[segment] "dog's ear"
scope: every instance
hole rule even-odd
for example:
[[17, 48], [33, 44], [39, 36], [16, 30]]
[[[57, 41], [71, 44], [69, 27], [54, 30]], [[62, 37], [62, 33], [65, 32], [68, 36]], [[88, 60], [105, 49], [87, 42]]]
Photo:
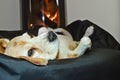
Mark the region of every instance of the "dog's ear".
[[0, 44], [0, 54], [3, 54], [5, 50]]
[[3, 54], [5, 50], [8, 45], [9, 41], [9, 39], [3, 38], [1, 38], [0, 41], [0, 53], [2, 53]]
[[25, 56], [21, 56], [17, 58], [19, 58], [24, 59], [36, 65], [47, 65], [48, 61], [48, 60], [41, 58], [33, 58]]

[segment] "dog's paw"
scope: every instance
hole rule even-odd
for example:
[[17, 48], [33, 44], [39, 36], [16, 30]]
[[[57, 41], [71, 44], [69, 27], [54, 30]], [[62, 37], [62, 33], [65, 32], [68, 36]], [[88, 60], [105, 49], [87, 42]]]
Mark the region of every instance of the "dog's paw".
[[83, 37], [80, 42], [80, 44], [86, 46], [88, 48], [90, 48], [92, 43], [91, 44], [91, 39], [88, 37]]
[[88, 36], [92, 35], [94, 31], [94, 27], [93, 26], [89, 26], [91, 27], [88, 27], [84, 35], [84, 36]]

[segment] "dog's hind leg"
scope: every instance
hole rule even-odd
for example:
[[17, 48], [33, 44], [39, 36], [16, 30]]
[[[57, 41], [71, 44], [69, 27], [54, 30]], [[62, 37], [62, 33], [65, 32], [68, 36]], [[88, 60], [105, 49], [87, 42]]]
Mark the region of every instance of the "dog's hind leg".
[[84, 54], [87, 49], [90, 48], [92, 43], [91, 42], [90, 38], [88, 37], [83, 37], [80, 41], [80, 42], [76, 48], [77, 49], [73, 49], [75, 50], [71, 51], [69, 55], [71, 55], [72, 56], [73, 54], [73, 58], [76, 57], [78, 57]]

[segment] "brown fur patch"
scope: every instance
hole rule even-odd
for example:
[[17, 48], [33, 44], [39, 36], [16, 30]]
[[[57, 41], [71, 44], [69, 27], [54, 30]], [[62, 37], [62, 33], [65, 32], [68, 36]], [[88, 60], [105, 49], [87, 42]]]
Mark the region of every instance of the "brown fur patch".
[[0, 38], [0, 53], [4, 53], [5, 49], [6, 48], [8, 44], [5, 39], [6, 38], [2, 38], [1, 40]]
[[40, 49], [36, 48], [33, 49], [39, 53], [43, 53], [44, 52]]
[[69, 49], [72, 50], [73, 50], [78, 46], [78, 42], [74, 42], [76, 43], [72, 45], [69, 45]]
[[4, 49], [0, 44], [0, 53], [4, 53], [5, 50]]
[[38, 65], [47, 65], [48, 61], [48, 60], [41, 58], [33, 58], [24, 56], [20, 56], [19, 58], [24, 59], [31, 62], [32, 63]]
[[59, 53], [59, 51], [56, 56], [56, 60], [58, 60], [60, 56]]
[[75, 46], [71, 45], [69, 47], [70, 50], [74, 50], [75, 48]]
[[23, 41], [17, 42], [15, 41], [13, 44], [13, 46], [23, 46], [28, 42]]
[[2, 47], [6, 47], [8, 44], [4, 38], [2, 39], [0, 39], [0, 44]]
[[79, 56], [77, 53], [73, 53], [75, 54], [67, 54], [68, 58], [75, 58]]

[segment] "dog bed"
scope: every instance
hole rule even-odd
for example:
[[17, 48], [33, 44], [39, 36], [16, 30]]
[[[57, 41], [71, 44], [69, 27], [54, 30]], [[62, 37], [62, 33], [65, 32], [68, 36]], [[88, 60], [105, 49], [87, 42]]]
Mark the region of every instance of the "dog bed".
[[[70, 32], [75, 40], [79, 41], [83, 36], [88, 26], [93, 25], [94, 27], [94, 32], [90, 37], [92, 41], [92, 46], [91, 50], [87, 52], [82, 56], [78, 58], [74, 59], [55, 60], [49, 61], [48, 65], [46, 66], [37, 66], [32, 64], [27, 61], [18, 59], [14, 59], [10, 57], [5, 56], [0, 54], [0, 80], [120, 80], [120, 75], [119, 77], [120, 71], [120, 45], [115, 39], [115, 38], [106, 31], [101, 28], [95, 24], [87, 20], [82, 21], [78, 20], [79, 21], [75, 21], [65, 27], [64, 28]], [[12, 38], [25, 32], [26, 31], [5, 31], [1, 30], [0, 33], [0, 37], [3, 37], [11, 39]], [[37, 31], [33, 31], [31, 32], [35, 32]]]

